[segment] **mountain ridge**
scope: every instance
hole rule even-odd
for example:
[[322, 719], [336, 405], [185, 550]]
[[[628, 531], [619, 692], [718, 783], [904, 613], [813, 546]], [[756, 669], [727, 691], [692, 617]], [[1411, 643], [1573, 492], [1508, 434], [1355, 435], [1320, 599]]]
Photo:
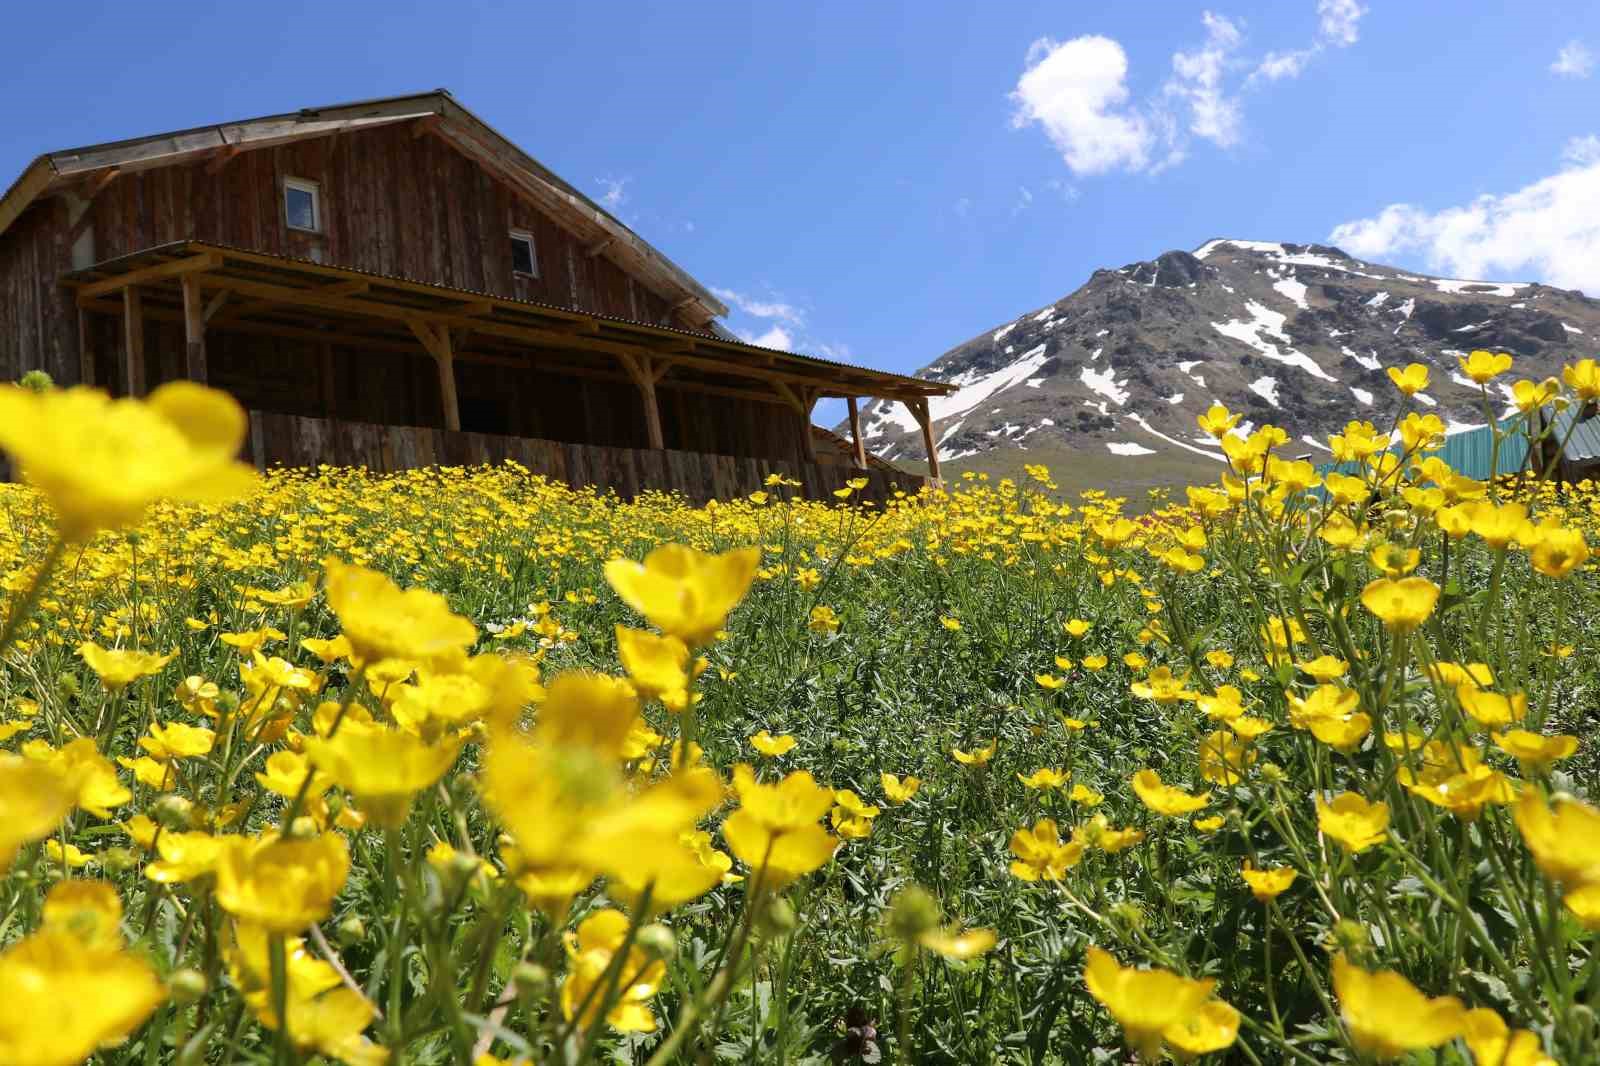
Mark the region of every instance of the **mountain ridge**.
[[[973, 460], [1006, 450], [1066, 452], [1128, 462], [1155, 455], [1199, 457], [1222, 464], [1221, 451], [1196, 426], [1194, 417], [1216, 402], [1243, 413], [1242, 432], [1268, 421], [1281, 426], [1315, 459], [1331, 458], [1324, 438], [1354, 418], [1385, 424], [1403, 404], [1383, 370], [1417, 361], [1430, 367], [1431, 383], [1415, 402], [1441, 416], [1451, 433], [1486, 423], [1485, 396], [1460, 371], [1457, 358], [1479, 347], [1509, 352], [1519, 360], [1512, 376], [1491, 386], [1488, 415], [1498, 416], [1508, 403], [1511, 377], [1548, 377], [1566, 360], [1592, 353], [1590, 338], [1600, 338], [1600, 300], [1538, 283], [1478, 281], [1436, 277], [1358, 259], [1331, 245], [1214, 238], [1192, 251], [1172, 250], [1147, 261], [1096, 270], [1078, 290], [955, 345], [916, 373], [960, 388], [931, 404], [940, 461]], [[920, 429], [898, 404], [874, 400], [861, 410], [867, 447], [893, 462], [925, 460]]]

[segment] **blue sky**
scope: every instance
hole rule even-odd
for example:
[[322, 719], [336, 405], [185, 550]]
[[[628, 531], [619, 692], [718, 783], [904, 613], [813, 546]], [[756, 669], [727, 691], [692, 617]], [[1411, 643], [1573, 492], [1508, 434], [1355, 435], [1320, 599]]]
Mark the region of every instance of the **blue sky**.
[[1, 83], [11, 104], [0, 128], [0, 166], [6, 182], [40, 151], [263, 113], [442, 86], [568, 180], [595, 196], [737, 308], [727, 324], [746, 335], [885, 369], [912, 370], [975, 334], [1072, 291], [1097, 267], [1120, 265], [1219, 236], [1316, 242], [1336, 233], [1353, 253], [1437, 273], [1551, 282], [1600, 291], [1600, 4], [1421, 0], [1279, 0], [1269, 3], [876, 2], [317, 4], [28, 5], [13, 15]]

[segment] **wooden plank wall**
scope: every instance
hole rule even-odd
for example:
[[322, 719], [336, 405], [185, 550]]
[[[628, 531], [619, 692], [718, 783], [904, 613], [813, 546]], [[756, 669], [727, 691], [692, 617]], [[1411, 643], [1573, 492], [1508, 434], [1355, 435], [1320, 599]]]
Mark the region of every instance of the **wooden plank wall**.
[[863, 472], [837, 465], [738, 457], [687, 451], [623, 448], [427, 428], [338, 421], [251, 410], [250, 458], [262, 470], [272, 466], [313, 467], [321, 463], [363, 467], [383, 473], [430, 465], [465, 466], [514, 460], [533, 473], [576, 488], [591, 486], [613, 489], [626, 500], [652, 488], [676, 492], [696, 503], [729, 499], [762, 489], [768, 475], [776, 473], [801, 482], [805, 498], [831, 500], [831, 492], [855, 477], [867, 477], [869, 485], [854, 498], [884, 502], [897, 491], [914, 494], [927, 484], [926, 477], [894, 471]]
[[[437, 136], [415, 136], [412, 125], [400, 124], [240, 153], [219, 168], [202, 161], [121, 175], [104, 187], [89, 207], [96, 262], [172, 241], [192, 238], [484, 292], [650, 322], [689, 327], [693, 324], [673, 316], [668, 296], [652, 291], [602, 254], [591, 256], [585, 244]], [[59, 275], [71, 268], [66, 206], [59, 197], [36, 202], [0, 239], [0, 380], [13, 380], [28, 368], [43, 367], [62, 385], [79, 381], [76, 313], [70, 294], [56, 285]], [[320, 183], [326, 232], [316, 235], [290, 231], [283, 222], [282, 179], [293, 176]], [[540, 275], [533, 279], [512, 274], [508, 230], [521, 229], [534, 234]]]

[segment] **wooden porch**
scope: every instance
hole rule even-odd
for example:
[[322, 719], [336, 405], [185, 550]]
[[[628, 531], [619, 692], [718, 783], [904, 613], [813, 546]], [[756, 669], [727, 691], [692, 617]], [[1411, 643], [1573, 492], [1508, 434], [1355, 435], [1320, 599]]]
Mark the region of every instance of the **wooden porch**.
[[861, 470], [846, 462], [792, 462], [664, 449], [609, 447], [491, 434], [332, 420], [250, 411], [249, 459], [263, 471], [275, 466], [313, 467], [319, 463], [363, 467], [385, 473], [426, 466], [465, 466], [513, 460], [531, 473], [574, 488], [612, 489], [625, 500], [652, 489], [677, 493], [696, 503], [737, 498], [764, 489], [767, 477], [775, 473], [800, 484], [798, 495], [826, 501], [850, 479], [868, 481], [851, 499], [882, 503], [901, 493], [914, 496], [931, 479], [880, 465]]
[[[767, 473], [781, 473], [825, 492], [852, 476], [914, 491], [925, 479], [887, 471], [866, 452], [858, 415], [860, 398], [901, 401], [922, 426], [934, 481], [940, 477], [928, 402], [951, 386], [749, 345], [720, 335], [674, 328], [202, 242], [180, 241], [69, 273], [62, 282], [76, 289], [83, 380], [139, 396], [157, 381], [185, 378], [224, 387], [240, 398], [258, 424], [257, 464], [357, 463], [377, 469], [510, 458], [572, 485], [612, 485], [625, 494], [670, 484], [694, 498], [712, 498], [721, 485], [736, 495], [756, 490]], [[822, 398], [846, 399], [853, 434], [840, 470], [828, 470], [810, 420], [814, 406]]]

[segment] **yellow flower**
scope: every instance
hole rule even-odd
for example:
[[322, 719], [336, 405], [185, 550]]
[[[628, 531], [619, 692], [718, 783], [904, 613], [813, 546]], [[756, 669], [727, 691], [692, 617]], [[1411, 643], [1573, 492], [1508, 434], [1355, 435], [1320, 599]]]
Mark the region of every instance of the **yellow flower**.
[[1478, 500], [1462, 505], [1469, 530], [1481, 538], [1491, 547], [1497, 550], [1505, 549], [1514, 541], [1519, 539], [1530, 527], [1526, 505], [1515, 501], [1497, 504], [1490, 500]]
[[129, 802], [134, 796], [118, 779], [115, 768], [97, 749], [93, 739], [81, 736], [56, 752], [45, 748], [43, 760], [56, 769], [76, 790], [75, 802], [77, 806], [101, 818], [111, 818], [111, 809]]
[[451, 612], [445, 598], [424, 588], [400, 589], [384, 574], [331, 559], [325, 562], [326, 590], [329, 607], [335, 613], [354, 654], [366, 662], [395, 659], [423, 662], [459, 655], [476, 640], [477, 632], [471, 622]]
[[1132, 670], [1143, 670], [1148, 664], [1148, 660], [1144, 655], [1138, 652], [1127, 652], [1122, 657], [1123, 663]]
[[1013, 875], [1025, 881], [1049, 880], [1058, 881], [1064, 878], [1066, 871], [1077, 865], [1085, 850], [1085, 844], [1079, 840], [1062, 841], [1057, 824], [1053, 819], [1046, 818], [1039, 821], [1030, 829], [1018, 829], [1010, 838], [1009, 849], [1014, 858], [1009, 868]]
[[660, 629], [694, 647], [708, 643], [717, 630], [722, 629], [728, 613], [744, 598], [760, 562], [760, 550], [753, 547], [737, 549], [718, 555], [708, 555], [681, 545], [666, 545], [653, 550], [642, 563], [624, 559], [609, 560], [604, 567], [605, 578], [622, 600]]
[[1133, 682], [1130, 686], [1131, 692], [1138, 697], [1152, 700], [1160, 705], [1166, 706], [1182, 701], [1193, 700], [1198, 694], [1185, 688], [1188, 675], [1175, 676], [1167, 666], [1161, 666], [1152, 670], [1145, 680]]
[[1225, 822], [1223, 817], [1214, 815], [1204, 818], [1196, 819], [1191, 823], [1196, 830], [1205, 834], [1211, 834], [1221, 829]]
[[147, 736], [140, 738], [139, 746], [157, 760], [168, 760], [195, 757], [207, 754], [211, 751], [215, 740], [215, 734], [211, 729], [192, 726], [180, 722], [160, 723], [151, 723]]
[[1412, 793], [1468, 821], [1475, 819], [1487, 804], [1505, 805], [1515, 798], [1515, 786], [1505, 775], [1484, 765], [1474, 763], [1465, 767], [1429, 768], [1419, 775], [1406, 766], [1397, 771], [1397, 780]]
[[1394, 1059], [1410, 1051], [1437, 1047], [1460, 1035], [1466, 1025], [1466, 1010], [1458, 999], [1448, 996], [1429, 999], [1400, 974], [1391, 970], [1371, 973], [1347, 961], [1342, 954], [1333, 959], [1333, 982], [1343, 1017], [1356, 1047], [1381, 1059]]
[[748, 766], [741, 764], [734, 769], [734, 783], [741, 805], [723, 822], [722, 833], [732, 853], [760, 875], [763, 886], [776, 891], [799, 877], [816, 870], [831, 859], [839, 843], [817, 822], [833, 806], [834, 794], [818, 785], [807, 771], [792, 772], [780, 784], [768, 785], [757, 782]]
[[1100, 654], [1087, 655], [1080, 661], [1080, 665], [1086, 670], [1092, 672], [1097, 672], [1105, 668], [1108, 664], [1108, 658]]
[[838, 630], [840, 625], [839, 617], [833, 608], [827, 605], [819, 605], [812, 608], [807, 623], [807, 628], [812, 632], [824, 635], [832, 633]]
[[[1244, 770], [1257, 760], [1256, 751], [1225, 730], [1215, 730], [1201, 741], [1198, 760], [1200, 772], [1203, 779], [1213, 784], [1226, 787], [1238, 784], [1242, 779]], [[1237, 727], [1238, 722], [1249, 720], [1239, 719], [1232, 724]]]
[[1439, 597], [1439, 587], [1425, 578], [1413, 576], [1397, 580], [1385, 578], [1377, 579], [1367, 584], [1360, 595], [1365, 608], [1379, 618], [1387, 628], [1402, 633], [1413, 631], [1431, 615]]
[[75, 798], [75, 789], [71, 781], [54, 766], [43, 762], [0, 753], [0, 875], [7, 870], [22, 846], [48, 836], [70, 812]]
[[1334, 798], [1330, 804], [1318, 797], [1316, 807], [1319, 830], [1326, 836], [1332, 838], [1352, 853], [1358, 853], [1387, 840], [1390, 812], [1387, 804], [1380, 802], [1370, 803], [1357, 793], [1344, 792]]
[[1062, 678], [1046, 673], [1035, 675], [1034, 679], [1038, 685], [1048, 691], [1055, 691], [1061, 689], [1066, 683]]
[[1513, 356], [1503, 353], [1497, 354], [1482, 350], [1474, 350], [1467, 356], [1458, 356], [1458, 361], [1464, 374], [1473, 381], [1481, 385], [1486, 384], [1494, 378], [1511, 369], [1513, 362]]
[[180, 380], [157, 387], [146, 400], [113, 400], [103, 392], [82, 387], [38, 393], [12, 386], [0, 386], [0, 449], [14, 457], [24, 479], [45, 493], [59, 516], [62, 535], [71, 541], [87, 540], [97, 529], [121, 529], [137, 523], [148, 505], [159, 499], [218, 501], [249, 493], [257, 481], [254, 471], [236, 460], [247, 429], [246, 413], [229, 394]]
[[958, 747], [953, 747], [950, 752], [959, 764], [967, 765], [984, 766], [991, 760], [997, 751], [998, 742], [995, 738], [986, 747], [974, 747], [970, 752]]
[[1202, 431], [1215, 438], [1222, 439], [1239, 421], [1242, 415], [1230, 413], [1224, 405], [1213, 404], [1206, 413], [1197, 417], [1197, 424]]
[[214, 873], [224, 851], [238, 841], [238, 837], [226, 836], [218, 837], [202, 832], [181, 832], [164, 830], [154, 837], [154, 843], [159, 859], [147, 865], [144, 871], [146, 877], [159, 884], [184, 883]]
[[85, 641], [78, 647], [78, 653], [108, 689], [119, 691], [136, 681], [157, 674], [175, 657], [175, 652], [162, 656], [131, 649], [106, 649], [91, 641]]
[[1217, 687], [1215, 695], [1197, 695], [1195, 704], [1207, 717], [1224, 721], [1230, 721], [1244, 714], [1243, 697], [1242, 691], [1232, 685], [1222, 685]]
[[619, 659], [636, 688], [647, 697], [661, 697], [665, 703], [682, 706], [689, 679], [690, 649], [678, 637], [658, 635], [617, 625], [616, 630]]
[[1324, 654], [1313, 660], [1296, 662], [1299, 669], [1320, 683], [1331, 683], [1344, 676], [1348, 672], [1349, 664], [1344, 660], [1328, 654]]
[[1557, 798], [1552, 809], [1533, 787], [1525, 790], [1513, 813], [1518, 828], [1538, 867], [1545, 876], [1568, 888], [1600, 883], [1600, 810], [1583, 802], [1565, 797]]
[[45, 854], [50, 862], [71, 869], [78, 869], [86, 866], [93, 860], [93, 856], [84, 852], [71, 843], [63, 845], [53, 837], [45, 840], [44, 845]]
[[1040, 768], [1028, 775], [1017, 774], [1019, 781], [1031, 790], [1048, 791], [1062, 788], [1071, 777], [1070, 771], [1056, 770], [1045, 768]]
[[[560, 1001], [563, 1017], [585, 1026], [592, 1023], [602, 1008], [611, 966], [627, 940], [631, 922], [620, 910], [604, 909], [589, 915], [574, 932], [563, 934], [569, 971], [560, 988]], [[653, 1032], [657, 1024], [648, 1002], [656, 995], [667, 968], [661, 959], [652, 959], [637, 945], [630, 945], [621, 966], [606, 1021], [619, 1032]]]
[[1538, 383], [1528, 380], [1519, 380], [1512, 385], [1512, 402], [1521, 413], [1528, 414], [1553, 402], [1560, 392], [1560, 382], [1553, 378], [1548, 378]]
[[1154, 1061], [1158, 1057], [1165, 1029], [1186, 1025], [1196, 1017], [1210, 998], [1216, 982], [1212, 980], [1192, 980], [1163, 969], [1142, 970], [1121, 967], [1109, 953], [1093, 945], [1087, 947], [1084, 977], [1089, 992], [1123, 1028], [1130, 1044], [1145, 1058]]
[[433, 785], [453, 765], [461, 747], [458, 739], [444, 738], [431, 744], [408, 732], [346, 723], [333, 738], [308, 737], [304, 742], [304, 752], [314, 765], [360, 802], [361, 809], [380, 827], [396, 828], [406, 820], [414, 794]]
[[1297, 876], [1297, 871], [1292, 867], [1285, 866], [1266, 869], [1257, 869], [1248, 858], [1241, 868], [1241, 876], [1251, 890], [1256, 900], [1266, 902], [1273, 899], [1291, 886]]
[[1091, 629], [1092, 623], [1082, 619], [1074, 618], [1063, 622], [1063, 629], [1070, 637], [1081, 638]]
[[881, 811], [877, 806], [867, 804], [852, 790], [837, 790], [834, 795], [836, 805], [830, 813], [830, 822], [840, 837], [844, 839], [862, 839], [871, 834], [872, 822]]
[[997, 936], [993, 929], [973, 929], [962, 931], [951, 929], [934, 929], [918, 935], [917, 944], [947, 959], [962, 961], [978, 957], [992, 950], [997, 942]]
[[123, 908], [114, 886], [106, 881], [74, 879], [60, 881], [51, 887], [44, 901], [41, 927], [46, 930], [68, 933], [88, 946], [118, 947], [123, 943], [120, 928]]
[[1087, 846], [1097, 848], [1109, 854], [1115, 854], [1134, 846], [1144, 839], [1144, 832], [1136, 828], [1128, 827], [1119, 829], [1111, 826], [1104, 815], [1095, 815], [1093, 818], [1075, 828], [1072, 837], [1074, 841], [1081, 841]]
[[1230, 652], [1220, 649], [1214, 649], [1207, 652], [1205, 656], [1207, 663], [1215, 668], [1224, 670], [1229, 669], [1233, 666], [1235, 661], [1234, 657]]
[[1206, 792], [1196, 796], [1176, 787], [1163, 784], [1158, 773], [1151, 769], [1143, 769], [1132, 777], [1132, 786], [1139, 799], [1152, 812], [1166, 816], [1185, 816], [1206, 806], [1210, 798], [1210, 793]]
[[760, 754], [766, 757], [779, 757], [791, 751], [797, 744], [796, 739], [790, 735], [773, 736], [770, 732], [764, 729], [749, 738], [752, 745]]
[[954, 632], [961, 630], [962, 626], [958, 618], [947, 616], [941, 616], [939, 620], [941, 624], [946, 630]]
[[1426, 389], [1429, 381], [1429, 367], [1419, 363], [1411, 363], [1402, 370], [1392, 367], [1387, 369], [1387, 374], [1398, 390], [1408, 397]]
[[1536, 772], [1545, 768], [1552, 762], [1568, 758], [1577, 752], [1579, 744], [1578, 738], [1570, 735], [1546, 736], [1519, 729], [1515, 729], [1494, 734], [1494, 742], [1503, 751], [1519, 760], [1523, 767]]
[[1525, 718], [1527, 714], [1527, 699], [1525, 693], [1517, 692], [1508, 697], [1472, 684], [1461, 684], [1456, 691], [1457, 698], [1463, 710], [1475, 721], [1481, 725], [1491, 727], [1500, 727]]
[[117, 1043], [132, 1034], [166, 997], [159, 979], [147, 963], [115, 944], [83, 939], [75, 931], [46, 926], [0, 953], [0, 988], [5, 989], [5, 1009], [0, 1011], [0, 1062], [21, 1066], [68, 1066], [88, 1060], [102, 1045]]
[[222, 642], [235, 648], [242, 654], [247, 655], [259, 651], [269, 643], [284, 639], [286, 634], [270, 626], [242, 632], [225, 632], [219, 635]]
[[1220, 999], [1212, 999], [1203, 1004], [1195, 1014], [1164, 1029], [1162, 1034], [1166, 1042], [1185, 1056], [1197, 1056], [1228, 1048], [1236, 1041], [1241, 1019], [1238, 1010]]
[[351, 864], [345, 839], [337, 833], [324, 833], [308, 839], [283, 839], [273, 835], [234, 840], [217, 860], [215, 898], [222, 908], [240, 920], [280, 934], [295, 934], [330, 915], [334, 897], [344, 885]]
[[1540, 573], [1553, 578], [1562, 578], [1589, 559], [1591, 554], [1582, 531], [1575, 529], [1541, 524], [1536, 529], [1538, 539], [1529, 552], [1530, 565]]
[[1528, 1030], [1511, 1031], [1499, 1014], [1488, 1008], [1477, 1008], [1466, 1012], [1461, 1037], [1472, 1053], [1475, 1066], [1559, 1066], [1554, 1059], [1545, 1054], [1538, 1034]]
[[1588, 401], [1600, 398], [1600, 365], [1591, 357], [1563, 367], [1561, 375], [1563, 381], [1574, 390], [1580, 400]]
[[892, 805], [901, 805], [912, 799], [920, 788], [921, 782], [917, 777], [908, 775], [902, 779], [885, 772], [880, 772], [880, 780], [887, 802]]
[[1081, 783], [1076, 783], [1072, 788], [1069, 798], [1074, 802], [1087, 807], [1098, 806], [1104, 799], [1103, 794]]

